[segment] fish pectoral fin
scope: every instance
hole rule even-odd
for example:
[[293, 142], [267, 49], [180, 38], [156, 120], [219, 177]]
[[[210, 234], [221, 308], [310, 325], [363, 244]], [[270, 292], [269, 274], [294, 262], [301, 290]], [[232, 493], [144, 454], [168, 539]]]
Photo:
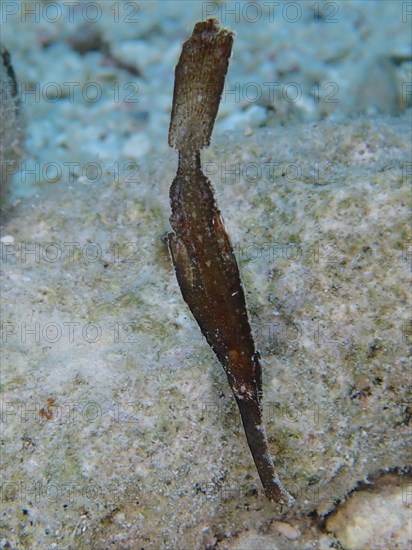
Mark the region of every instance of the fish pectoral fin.
[[187, 251], [185, 244], [175, 233], [168, 233], [168, 240], [169, 248], [175, 270], [178, 283], [185, 301], [190, 307], [193, 300], [196, 287], [196, 282], [198, 278], [196, 275], [196, 270]]

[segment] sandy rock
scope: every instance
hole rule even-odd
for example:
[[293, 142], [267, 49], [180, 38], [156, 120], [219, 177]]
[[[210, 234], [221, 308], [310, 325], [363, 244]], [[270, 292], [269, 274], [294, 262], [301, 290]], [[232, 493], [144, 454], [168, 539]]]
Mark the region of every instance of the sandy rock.
[[406, 549], [410, 547], [411, 521], [411, 481], [406, 479], [402, 482], [396, 479], [390, 478], [385, 481], [379, 482], [377, 486], [355, 492], [344, 505], [339, 507], [336, 513], [328, 518], [326, 524], [327, 530], [333, 533], [337, 539], [345, 549], [354, 550], [360, 548], [367, 549], [393, 548]]
[[[283, 483], [298, 501], [288, 517], [264, 499], [227, 381], [181, 298], [163, 238], [168, 228], [168, 188], [175, 174], [176, 155], [147, 158], [136, 182], [107, 178], [104, 184], [44, 186], [30, 201], [20, 201], [4, 227], [4, 235], [13, 235], [14, 242], [2, 243], [4, 461], [6, 540], [19, 540], [18, 525], [24, 524], [25, 539], [35, 546], [55, 543], [63, 547], [70, 538], [78, 548], [90, 547], [91, 541], [132, 541], [143, 546], [149, 538], [155, 547], [163, 545], [198, 547], [200, 529], [208, 541], [246, 531], [259, 524], [281, 521], [293, 525], [302, 514], [330, 512], [363, 478], [383, 470], [408, 465], [407, 389], [404, 382], [409, 364], [407, 290], [408, 154], [409, 118], [365, 118], [338, 124], [297, 125], [273, 130], [255, 129], [253, 135], [231, 134], [216, 138], [205, 158], [240, 266], [254, 334], [263, 359], [264, 413], [270, 445]], [[279, 535], [257, 534], [269, 547]], [[125, 516], [121, 523], [114, 520], [118, 512]]]

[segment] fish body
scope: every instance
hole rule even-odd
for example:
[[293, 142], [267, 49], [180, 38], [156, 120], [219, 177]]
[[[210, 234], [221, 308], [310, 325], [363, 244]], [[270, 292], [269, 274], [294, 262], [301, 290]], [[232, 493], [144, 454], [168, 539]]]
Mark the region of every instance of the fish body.
[[225, 370], [230, 385], [240, 412], [249, 446], [267, 498], [283, 505], [291, 506], [295, 500], [284, 488], [279, 479], [272, 460], [262, 419], [262, 372], [258, 353], [255, 347], [248, 318], [245, 298], [238, 267], [231, 242], [215, 200], [212, 185], [201, 170], [200, 149], [208, 146], [219, 104], [233, 41], [233, 34], [224, 29], [218, 29], [216, 20], [197, 23], [190, 39], [184, 43], [181, 56], [175, 72], [175, 87], [169, 137], [169, 144], [180, 152], [177, 173], [170, 189], [172, 213], [170, 220], [173, 232], [169, 234], [169, 246], [178, 282], [183, 296], [207, 341]]

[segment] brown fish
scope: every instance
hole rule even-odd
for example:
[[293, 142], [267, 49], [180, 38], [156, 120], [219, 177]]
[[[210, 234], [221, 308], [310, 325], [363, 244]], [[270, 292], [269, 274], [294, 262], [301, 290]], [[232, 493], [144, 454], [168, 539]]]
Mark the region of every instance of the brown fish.
[[251, 334], [244, 294], [237, 263], [230, 240], [215, 201], [212, 185], [201, 171], [200, 149], [208, 146], [218, 109], [226, 75], [233, 42], [233, 34], [225, 29], [219, 29], [216, 19], [196, 23], [192, 36], [183, 44], [182, 53], [175, 71], [175, 82], [172, 113], [169, 134], [169, 145], [179, 150], [179, 159], [177, 173], [170, 189], [172, 213], [170, 220], [174, 233], [169, 233], [169, 246], [179, 285], [183, 296], [207, 341], [223, 366], [240, 411], [247, 439], [267, 498], [289, 506], [293, 505], [294, 499], [283, 487], [276, 473], [269, 449], [262, 418], [262, 376], [258, 353]]

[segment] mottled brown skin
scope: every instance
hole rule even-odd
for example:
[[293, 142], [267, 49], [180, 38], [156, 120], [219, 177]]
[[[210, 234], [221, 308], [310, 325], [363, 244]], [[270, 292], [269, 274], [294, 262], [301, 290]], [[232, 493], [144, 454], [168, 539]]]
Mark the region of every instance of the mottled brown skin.
[[[201, 170], [199, 147], [208, 145], [222, 91], [232, 40], [230, 32], [218, 30], [213, 19], [196, 25], [192, 38], [186, 42], [176, 71], [174, 106], [169, 134], [169, 143], [179, 149], [179, 161], [177, 173], [170, 190], [172, 213], [170, 221], [174, 232], [169, 234], [169, 245], [177, 278], [183, 297], [193, 314], [203, 334], [224, 368], [239, 408], [250, 448], [267, 497], [282, 504], [292, 505], [293, 499], [282, 486], [275, 471], [262, 421], [261, 395], [262, 391], [261, 366], [251, 333], [243, 290], [238, 267], [231, 243], [215, 201], [212, 186]], [[208, 99], [203, 102], [201, 108], [193, 108], [193, 102], [188, 100], [189, 108], [185, 112], [185, 96], [191, 97], [192, 89], [204, 90], [204, 85], [196, 84], [195, 68], [199, 51], [203, 66], [202, 75], [205, 75], [205, 62], [210, 71], [217, 71], [209, 81]], [[181, 82], [180, 78], [192, 78], [190, 87]], [[218, 68], [212, 63], [217, 50], [219, 58]], [[190, 140], [185, 133], [186, 127], [190, 135]], [[199, 135], [193, 135], [197, 126]], [[227, 57], [222, 60], [222, 51]]]
[[246, 313], [244, 295], [234, 254], [219, 211], [216, 206], [211, 185], [201, 171], [198, 154], [193, 161], [180, 154], [178, 173], [171, 187], [170, 194], [173, 214], [171, 218], [171, 224], [176, 234], [170, 234], [170, 244], [176, 269], [177, 277], [184, 296], [210, 345], [225, 368], [231, 383], [238, 386], [239, 393], [242, 385], [246, 385], [248, 390], [254, 394], [254, 389], [247, 383], [250, 376], [250, 359], [254, 356], [255, 352]]

